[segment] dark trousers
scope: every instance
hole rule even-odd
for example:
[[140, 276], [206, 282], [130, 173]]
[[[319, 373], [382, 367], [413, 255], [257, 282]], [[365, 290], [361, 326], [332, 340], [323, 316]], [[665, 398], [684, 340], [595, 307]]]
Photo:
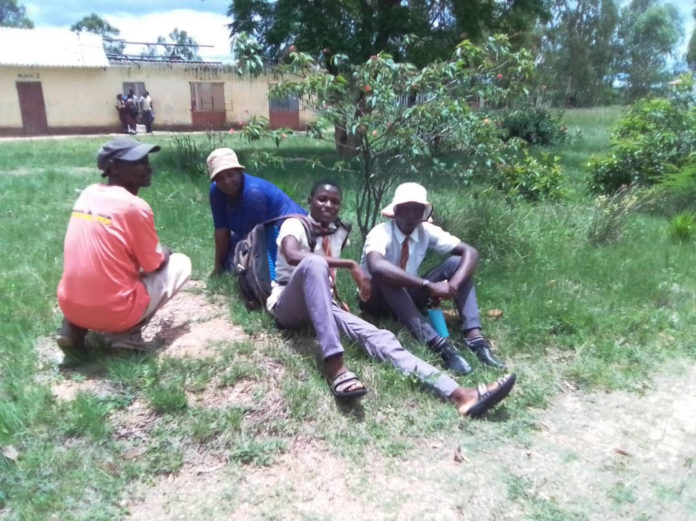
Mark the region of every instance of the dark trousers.
[[[421, 311], [425, 308], [429, 296], [422, 288], [406, 288], [402, 286], [394, 286], [372, 278], [372, 293], [369, 301], [361, 304], [362, 309], [368, 313], [382, 315], [389, 312], [418, 340], [427, 343], [440, 337]], [[460, 287], [454, 300], [461, 317], [462, 330], [466, 331], [481, 327], [480, 319], [473, 277], [469, 277]], [[443, 263], [423, 276], [432, 282], [439, 282], [451, 278], [457, 270], [462, 258], [458, 256], [452, 256]]]

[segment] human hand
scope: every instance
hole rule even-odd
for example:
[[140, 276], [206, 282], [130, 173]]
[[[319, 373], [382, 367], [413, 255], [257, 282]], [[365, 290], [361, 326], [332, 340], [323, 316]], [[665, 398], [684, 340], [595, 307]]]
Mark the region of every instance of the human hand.
[[454, 297], [455, 293], [454, 289], [451, 284], [447, 281], [442, 281], [438, 282], [432, 282], [429, 286], [429, 291], [431, 296], [440, 299], [449, 299]]
[[369, 276], [362, 270], [357, 263], [351, 270], [351, 275], [356, 283], [358, 288], [359, 296], [360, 300], [364, 302], [368, 301], [370, 297], [371, 291], [371, 281]]

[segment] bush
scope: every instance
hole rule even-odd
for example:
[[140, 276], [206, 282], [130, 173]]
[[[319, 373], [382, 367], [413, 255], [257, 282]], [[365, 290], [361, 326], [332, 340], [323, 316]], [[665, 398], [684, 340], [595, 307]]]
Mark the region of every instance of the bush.
[[676, 173], [667, 175], [662, 178], [654, 189], [656, 203], [655, 208], [656, 213], [666, 216], [671, 216], [685, 212], [696, 212], [696, 158], [692, 157], [687, 165]]
[[561, 143], [565, 141], [567, 134], [567, 127], [560, 124], [562, 114], [558, 112], [554, 113], [546, 109], [537, 107], [527, 107], [505, 112], [501, 120], [501, 125], [506, 132], [509, 138], [516, 137], [520, 138], [531, 144], [540, 145], [549, 145]]
[[559, 163], [560, 157], [547, 154], [542, 154], [536, 157], [525, 150], [523, 160], [508, 165], [498, 164], [497, 180], [496, 187], [503, 192], [508, 200], [522, 199], [530, 201], [536, 201], [556, 199], [560, 196], [561, 167]]
[[674, 240], [683, 243], [690, 242], [696, 233], [696, 214], [689, 212], [685, 212], [677, 215], [671, 220], [668, 226], [668, 235]]
[[676, 99], [657, 98], [638, 101], [619, 122], [612, 136], [612, 150], [608, 157], [591, 160], [588, 165], [591, 171], [590, 187], [592, 191], [603, 193], [613, 193], [624, 185], [635, 184], [645, 186], [651, 185], [663, 178], [676, 172], [689, 161], [689, 157], [696, 149], [696, 134], [694, 130], [696, 119], [693, 108], [685, 108], [681, 100]]

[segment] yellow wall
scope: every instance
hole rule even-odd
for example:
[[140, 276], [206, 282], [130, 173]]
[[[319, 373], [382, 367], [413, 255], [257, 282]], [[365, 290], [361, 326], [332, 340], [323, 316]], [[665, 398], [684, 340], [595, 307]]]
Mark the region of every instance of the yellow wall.
[[[275, 80], [270, 76], [262, 76], [255, 78], [238, 76], [230, 67], [205, 65], [157, 63], [115, 64], [108, 68], [91, 69], [0, 66], [0, 130], [18, 129], [21, 134], [22, 123], [15, 81], [41, 81], [49, 130], [60, 128], [119, 128], [118, 116], [115, 107], [115, 95], [123, 91], [123, 82], [143, 82], [152, 96], [156, 118], [154, 126], [185, 128], [191, 124], [189, 82], [224, 82], [226, 121], [231, 125], [243, 122], [255, 115], [268, 116], [268, 83]], [[312, 114], [302, 111], [300, 117], [304, 123], [312, 118]]]

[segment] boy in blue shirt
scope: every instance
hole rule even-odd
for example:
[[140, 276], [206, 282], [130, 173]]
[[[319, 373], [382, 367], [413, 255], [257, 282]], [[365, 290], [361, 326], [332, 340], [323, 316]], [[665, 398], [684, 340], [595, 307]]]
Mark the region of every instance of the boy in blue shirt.
[[207, 158], [207, 166], [211, 181], [209, 196], [215, 231], [215, 255], [213, 275], [219, 275], [230, 271], [236, 243], [250, 232], [255, 225], [270, 219], [289, 214], [301, 214], [306, 215], [306, 211], [275, 185], [267, 181], [244, 172], [244, 166], [240, 164], [234, 151], [229, 148], [219, 148], [212, 151]]

